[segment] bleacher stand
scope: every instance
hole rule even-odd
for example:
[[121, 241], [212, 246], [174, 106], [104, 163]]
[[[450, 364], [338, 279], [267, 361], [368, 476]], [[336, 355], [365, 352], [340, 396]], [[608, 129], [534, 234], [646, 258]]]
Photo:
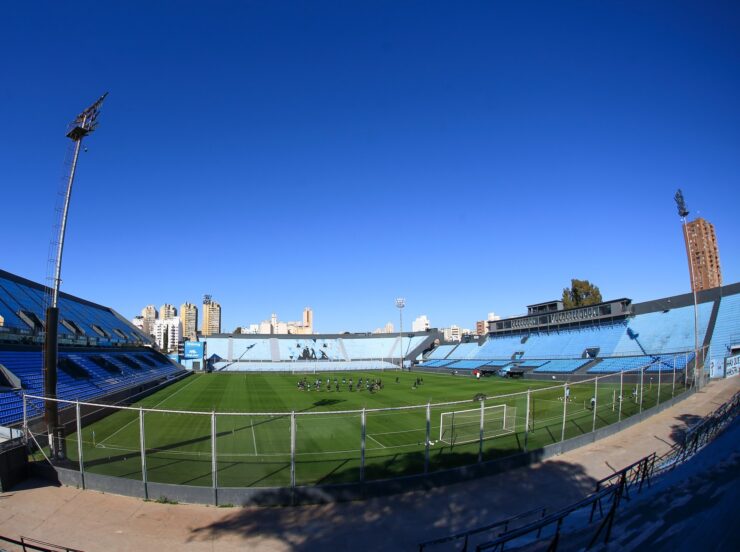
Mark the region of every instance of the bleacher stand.
[[[112, 395], [177, 378], [186, 374], [182, 367], [150, 348], [151, 342], [147, 336], [110, 308], [62, 293], [58, 302], [60, 314], [57, 397], [69, 400], [100, 400]], [[43, 395], [43, 358], [45, 287], [4, 271], [0, 271], [0, 314], [4, 322], [0, 330], [0, 373], [9, 375], [0, 387], [0, 426], [18, 424], [22, 418], [22, 394]], [[38, 415], [41, 411], [41, 401], [28, 401], [32, 410], [28, 415]]]

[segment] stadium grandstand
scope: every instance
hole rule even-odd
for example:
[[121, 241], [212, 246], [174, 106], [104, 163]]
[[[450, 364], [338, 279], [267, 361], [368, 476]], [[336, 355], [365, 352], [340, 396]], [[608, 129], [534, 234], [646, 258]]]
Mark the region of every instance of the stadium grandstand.
[[297, 337], [289, 336], [257, 336], [234, 334], [226, 334], [204, 337], [205, 352], [210, 370], [231, 372], [246, 371], [292, 372], [301, 371], [332, 371], [382, 369], [398, 369], [402, 358], [408, 360], [403, 363], [409, 367], [413, 360], [422, 358], [423, 353], [429, 351], [442, 336], [437, 332], [423, 332], [400, 335], [386, 334], [382, 336], [372, 335], [345, 334]]
[[516, 317], [489, 322], [489, 335], [479, 342], [453, 344], [443, 343], [424, 356], [418, 368], [434, 371], [462, 370], [545, 378], [555, 375], [572, 377], [614, 373], [644, 369], [649, 372], [678, 369], [693, 365], [697, 352], [708, 365], [720, 371], [726, 359], [740, 352], [740, 284], [734, 284], [698, 293], [697, 308], [698, 347], [695, 348], [693, 295], [687, 294], [635, 304], [626, 298], [581, 308], [567, 310], [553, 306], [554, 312]]
[[[57, 396], [61, 399], [74, 400], [118, 401], [188, 375], [183, 368], [152, 348], [150, 339], [112, 309], [62, 292], [59, 301], [62, 316], [59, 322], [59, 351]], [[42, 350], [44, 330], [44, 306], [46, 287], [4, 271], [0, 270], [0, 315], [4, 323], [0, 327], [0, 426], [8, 427], [18, 425], [23, 419], [22, 393], [43, 395]], [[28, 417], [38, 417], [44, 412], [41, 402], [29, 400], [26, 404]]]

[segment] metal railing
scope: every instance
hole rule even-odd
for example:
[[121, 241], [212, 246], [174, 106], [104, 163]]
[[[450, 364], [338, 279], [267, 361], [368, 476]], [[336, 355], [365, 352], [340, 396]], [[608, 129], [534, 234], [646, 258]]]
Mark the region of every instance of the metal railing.
[[668, 471], [691, 458], [699, 451], [717, 437], [740, 413], [740, 393], [736, 393], [732, 398], [687, 431], [684, 439], [676, 444], [666, 453], [659, 458], [655, 452], [622, 469], [598, 481], [592, 494], [575, 503], [525, 526], [500, 534], [497, 538], [477, 546], [475, 551], [503, 551], [506, 544], [522, 545], [523, 540], [530, 544], [539, 540], [542, 533], [549, 529], [552, 533], [547, 550], [556, 551], [562, 536], [565, 522], [573, 513], [589, 511], [588, 519], [582, 525], [591, 525], [597, 518], [600, 522], [585, 548], [590, 549], [602, 539], [604, 544], [609, 542], [614, 521], [622, 501], [628, 501], [646, 485], [650, 486], [652, 478]]
[[467, 552], [470, 539], [473, 536], [498, 529], [502, 529], [504, 533], [509, 531], [511, 525], [526, 519], [538, 516], [541, 519], [545, 517], [547, 512], [547, 508], [537, 508], [493, 523], [451, 535], [435, 539], [429, 540], [419, 544], [419, 552], [423, 552], [426, 548], [455, 542], [462, 541], [462, 550]]
[[50, 552], [83, 552], [83, 551], [76, 549], [22, 536], [16, 539], [0, 535], [0, 542], [4, 542], [18, 546], [25, 552], [27, 551]]

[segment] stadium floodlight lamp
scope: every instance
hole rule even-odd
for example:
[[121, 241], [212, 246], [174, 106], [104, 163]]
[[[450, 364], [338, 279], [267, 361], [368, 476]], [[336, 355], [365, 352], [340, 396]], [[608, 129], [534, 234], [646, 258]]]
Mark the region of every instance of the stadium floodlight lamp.
[[395, 304], [397, 308], [401, 309], [405, 307], [405, 298], [399, 297], [395, 299]]

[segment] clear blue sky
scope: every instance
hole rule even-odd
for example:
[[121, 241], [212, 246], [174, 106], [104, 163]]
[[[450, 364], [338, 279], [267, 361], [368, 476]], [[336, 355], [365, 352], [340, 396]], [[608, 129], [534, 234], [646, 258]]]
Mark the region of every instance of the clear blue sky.
[[683, 187], [690, 210], [716, 224], [725, 283], [740, 281], [740, 3], [736, 2], [256, 2], [162, 3], [39, 2], [7, 4], [0, 19], [0, 66], [2, 239], [0, 268], [43, 282], [54, 207], [66, 146], [65, 124], [102, 92], [110, 91], [98, 132], [88, 140], [74, 192], [63, 275], [63, 290], [109, 305], [130, 318], [146, 304], [198, 302], [206, 292], [222, 303], [225, 330], [277, 314], [282, 319], [298, 319], [303, 306], [313, 306], [318, 331], [364, 331], [397, 319], [394, 297], [407, 297], [406, 321], [424, 312], [437, 327], [455, 323], [469, 327], [491, 310], [506, 316], [522, 312], [526, 304], [558, 297], [572, 276], [598, 283], [604, 296], [645, 300], [688, 291], [688, 273], [673, 193]]

